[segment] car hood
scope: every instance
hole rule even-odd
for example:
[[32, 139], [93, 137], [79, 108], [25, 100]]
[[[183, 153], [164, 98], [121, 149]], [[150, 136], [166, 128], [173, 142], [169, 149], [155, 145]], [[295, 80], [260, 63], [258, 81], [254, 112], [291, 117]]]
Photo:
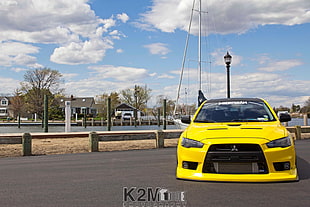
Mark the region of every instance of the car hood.
[[190, 124], [188, 128], [184, 132], [184, 136], [190, 139], [193, 139], [198, 141], [202, 141], [208, 139], [223, 138], [227, 139], [228, 138], [254, 138], [265, 139], [266, 141], [270, 141], [284, 137], [288, 135], [287, 129], [278, 122], [254, 123], [247, 122], [245, 123], [194, 123]]

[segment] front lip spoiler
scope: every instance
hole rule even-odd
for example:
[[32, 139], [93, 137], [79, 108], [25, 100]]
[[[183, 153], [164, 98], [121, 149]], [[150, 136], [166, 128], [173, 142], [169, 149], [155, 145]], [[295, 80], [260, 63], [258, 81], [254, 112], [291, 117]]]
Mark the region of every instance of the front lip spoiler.
[[299, 182], [299, 179], [298, 176], [296, 180], [292, 180], [276, 181], [222, 181], [206, 180], [202, 180], [190, 179], [178, 178], [175, 179], [179, 180], [195, 182], [202, 182], [219, 183], [251, 183], [255, 184], [260, 183], [286, 183], [295, 182]]
[[197, 173], [197, 171], [183, 169], [177, 168], [177, 176], [176, 174], [177, 179], [186, 180], [196, 181], [217, 182], [237, 182], [246, 183], [275, 182], [294, 182], [299, 181], [297, 170], [296, 168], [288, 171], [282, 172], [273, 173], [265, 174], [223, 174], [201, 173]]

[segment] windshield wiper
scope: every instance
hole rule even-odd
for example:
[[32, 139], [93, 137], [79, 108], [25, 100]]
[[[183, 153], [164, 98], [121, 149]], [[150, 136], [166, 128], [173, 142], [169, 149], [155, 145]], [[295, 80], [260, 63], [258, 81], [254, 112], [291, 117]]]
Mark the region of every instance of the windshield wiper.
[[250, 119], [234, 119], [230, 121], [234, 122], [264, 122], [265, 120]]
[[198, 123], [215, 123], [215, 121], [211, 120], [196, 120], [193, 122]]

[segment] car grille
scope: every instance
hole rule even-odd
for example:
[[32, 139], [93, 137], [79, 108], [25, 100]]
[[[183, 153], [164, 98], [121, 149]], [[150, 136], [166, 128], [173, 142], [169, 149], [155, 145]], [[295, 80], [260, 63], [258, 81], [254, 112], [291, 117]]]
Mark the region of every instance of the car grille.
[[231, 174], [268, 174], [268, 169], [264, 155], [259, 145], [255, 144], [215, 144], [210, 146], [205, 159], [203, 169], [203, 173]]

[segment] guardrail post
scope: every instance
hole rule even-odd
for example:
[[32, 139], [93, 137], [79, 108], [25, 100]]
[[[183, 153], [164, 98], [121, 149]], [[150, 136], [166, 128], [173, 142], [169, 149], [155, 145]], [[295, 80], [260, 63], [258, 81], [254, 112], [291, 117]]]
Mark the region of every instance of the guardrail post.
[[90, 132], [89, 137], [89, 152], [98, 152], [99, 150], [99, 144], [98, 146], [99, 139], [99, 135], [95, 132]]
[[300, 140], [301, 138], [301, 126], [295, 126], [296, 130], [295, 132], [296, 140]]
[[32, 138], [30, 133], [24, 133], [22, 137], [22, 155], [24, 156], [28, 156], [32, 155]]
[[157, 130], [156, 133], [156, 148], [164, 148], [164, 132], [161, 130]]

